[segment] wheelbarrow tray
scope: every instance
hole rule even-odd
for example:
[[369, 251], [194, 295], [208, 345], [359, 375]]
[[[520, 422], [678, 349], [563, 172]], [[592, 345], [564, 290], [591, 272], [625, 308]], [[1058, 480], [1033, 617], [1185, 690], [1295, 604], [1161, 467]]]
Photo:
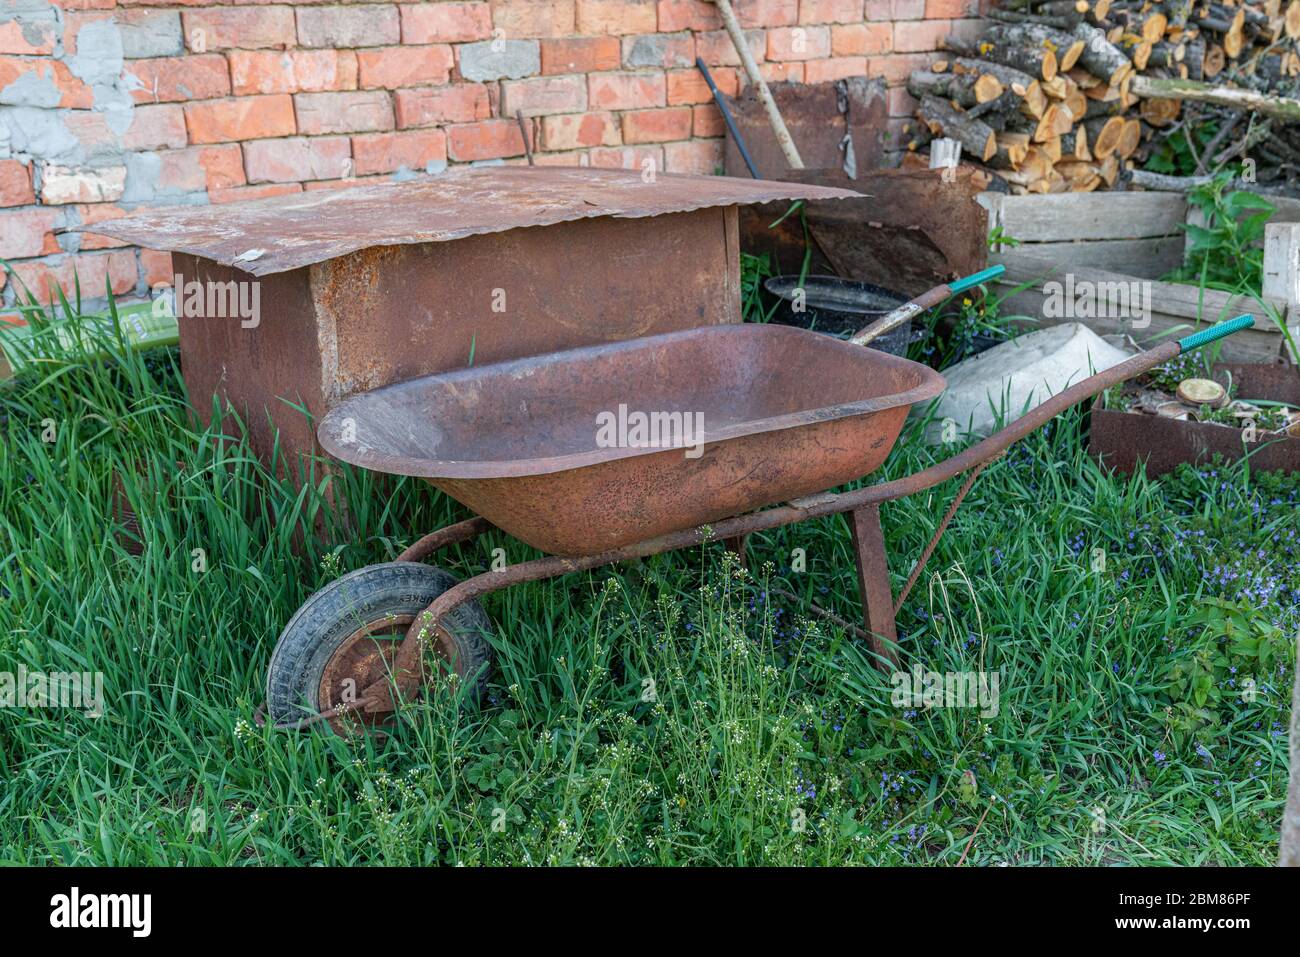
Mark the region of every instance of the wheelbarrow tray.
[[[890, 453], [912, 404], [935, 398], [945, 388], [943, 377], [923, 365], [798, 328], [759, 324], [708, 327], [552, 353], [422, 377], [347, 398], [324, 417], [317, 432], [323, 448], [342, 461], [381, 472], [422, 477], [499, 528], [546, 553], [563, 556], [586, 555], [680, 531], [834, 487], [872, 473]], [[661, 434], [659, 446], [599, 446], [598, 425], [619, 419], [621, 406], [625, 422], [633, 413], [702, 415], [702, 435]]]

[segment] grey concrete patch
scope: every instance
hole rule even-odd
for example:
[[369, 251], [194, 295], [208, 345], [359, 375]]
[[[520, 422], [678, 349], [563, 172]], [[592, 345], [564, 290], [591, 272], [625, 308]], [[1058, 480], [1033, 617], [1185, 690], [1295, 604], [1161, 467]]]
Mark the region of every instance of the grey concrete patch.
[[458, 50], [460, 72], [465, 79], [475, 81], [489, 81], [507, 78], [516, 79], [535, 75], [540, 72], [540, 47], [537, 40], [491, 40], [459, 45]]
[[673, 66], [680, 67], [688, 67], [693, 65], [693, 59], [679, 55], [673, 57], [671, 61], [664, 63], [670, 41], [681, 42], [690, 38], [691, 34], [686, 33], [648, 35], [623, 38], [623, 57], [625, 65], [632, 68]]
[[150, 11], [135, 23], [119, 23], [123, 56], [127, 58], [144, 58], [180, 55], [183, 51], [183, 36], [179, 11]]
[[49, 160], [71, 165], [81, 162], [85, 159], [85, 148], [68, 129], [59, 112], [31, 106], [0, 107], [0, 139], [7, 140], [7, 153], [11, 156]]

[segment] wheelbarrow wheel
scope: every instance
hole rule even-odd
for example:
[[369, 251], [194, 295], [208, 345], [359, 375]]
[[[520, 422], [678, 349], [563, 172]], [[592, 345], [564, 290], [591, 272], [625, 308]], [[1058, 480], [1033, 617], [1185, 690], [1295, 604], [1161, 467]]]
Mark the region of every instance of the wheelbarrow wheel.
[[[291, 723], [356, 699], [364, 688], [391, 673], [392, 664], [408, 626], [434, 599], [456, 584], [458, 579], [440, 568], [416, 562], [395, 562], [368, 566], [340, 577], [312, 595], [298, 610], [283, 631], [272, 654], [267, 677], [268, 716], [276, 723]], [[442, 618], [430, 644], [442, 666], [467, 683], [466, 702], [477, 704], [486, 686], [491, 657], [491, 621], [476, 601], [461, 604]], [[360, 725], [369, 730], [380, 730], [392, 717], [391, 713], [368, 714], [359, 710], [326, 719], [336, 734]]]

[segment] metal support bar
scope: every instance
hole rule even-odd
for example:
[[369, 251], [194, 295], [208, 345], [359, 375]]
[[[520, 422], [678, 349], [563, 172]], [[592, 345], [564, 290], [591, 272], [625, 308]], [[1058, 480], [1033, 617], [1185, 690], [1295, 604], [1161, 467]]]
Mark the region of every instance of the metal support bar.
[[879, 515], [879, 506], [871, 504], [851, 512], [850, 525], [866, 631], [870, 634], [872, 649], [878, 657], [877, 665], [884, 670], [897, 667], [897, 635], [885, 545]]

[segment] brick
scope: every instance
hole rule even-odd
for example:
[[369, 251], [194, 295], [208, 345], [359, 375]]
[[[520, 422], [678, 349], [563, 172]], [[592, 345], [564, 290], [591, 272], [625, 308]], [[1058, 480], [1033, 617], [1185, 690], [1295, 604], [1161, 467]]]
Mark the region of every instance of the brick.
[[576, 32], [585, 35], [610, 36], [651, 33], [658, 29], [657, 0], [577, 0], [576, 11]]
[[[622, 64], [629, 68], [656, 68], [693, 67], [695, 58], [695, 44], [693, 35], [688, 32], [669, 34], [656, 34], [624, 38], [622, 42]], [[604, 67], [601, 69], [617, 69], [617, 62], [614, 67]]]
[[138, 280], [138, 271], [134, 252], [126, 249], [107, 252], [67, 255], [54, 260], [12, 264], [15, 274], [33, 295], [42, 303], [51, 303], [57, 299], [57, 289], [62, 289], [67, 297], [79, 286], [85, 299], [103, 298], [106, 285], [116, 295], [123, 295], [134, 290]]
[[427, 44], [445, 42], [463, 42], [481, 40], [492, 36], [492, 21], [490, 7], [488, 2], [452, 3], [443, 2], [400, 6], [401, 42], [405, 44]]
[[[113, 202], [73, 206], [81, 226], [86, 227], [124, 217], [128, 213]], [[112, 248], [121, 248], [130, 244], [113, 238], [89, 232], [77, 233], [80, 238], [80, 252]]]
[[713, 175], [723, 167], [723, 140], [717, 139], [664, 144], [663, 149], [665, 171], [671, 173], [686, 173], [704, 175]]
[[296, 10], [298, 46], [309, 48], [347, 48], [370, 47], [398, 44], [402, 41], [401, 20], [397, 7], [392, 5], [360, 4], [353, 6], [303, 7]]
[[939, 49], [940, 41], [950, 33], [950, 22], [946, 20], [926, 20], [894, 23], [894, 51], [898, 53], [924, 52]]
[[[0, 56], [0, 105], [37, 106], [47, 108], [90, 109], [94, 104], [94, 93], [83, 81], [73, 75], [65, 62], [43, 58]], [[33, 98], [33, 90], [39, 90], [39, 98]]]
[[253, 96], [186, 104], [184, 108], [190, 143], [203, 144], [238, 141], [291, 135], [296, 132], [293, 99], [287, 95]]
[[925, 7], [925, 19], [958, 19], [968, 17], [977, 17], [979, 13], [979, 0], [926, 0]]
[[864, 19], [868, 21], [889, 21], [893, 20], [892, 7], [892, 0], [865, 0], [864, 9]]
[[67, 112], [62, 115], [63, 124], [85, 152], [87, 159], [100, 159], [118, 154], [120, 150], [118, 134], [108, 124], [106, 114], [102, 112], [77, 110]]
[[0, 160], [0, 207], [10, 207], [34, 204], [35, 198], [30, 167], [16, 160]]
[[733, 5], [738, 20], [743, 28], [788, 26], [797, 24], [799, 15], [799, 0], [737, 0]]
[[809, 27], [777, 28], [768, 31], [768, 59], [778, 61], [820, 59], [830, 55], [830, 29], [824, 26], [811, 26]]
[[183, 150], [169, 150], [157, 153], [160, 163], [157, 185], [160, 191], [168, 193], [182, 193], [225, 188], [242, 185], [246, 182], [240, 145], [235, 144], [190, 147]]
[[589, 104], [592, 109], [609, 109], [616, 110], [661, 107], [666, 105], [666, 84], [664, 74], [609, 73], [589, 75]]
[[293, 98], [297, 119], [298, 133], [310, 135], [381, 131], [393, 129], [395, 124], [392, 103], [388, 93], [380, 91], [343, 92], [298, 94]]
[[135, 60], [125, 66], [124, 74], [130, 78], [129, 87], [133, 100], [137, 103], [175, 102], [189, 100], [213, 99], [230, 95], [231, 87], [226, 58], [216, 53], [176, 57]]
[[855, 23], [864, 19], [864, 0], [799, 0], [799, 24]]
[[[712, 94], [703, 77], [698, 70], [676, 70], [666, 73], [666, 101], [668, 105], [695, 104], [712, 102]], [[720, 68], [711, 71], [715, 83], [722, 92], [735, 97], [739, 91], [738, 71], [730, 68]]]
[[620, 67], [620, 41], [613, 37], [591, 37], [587, 38], [544, 39], [539, 42], [542, 75], [598, 72], [616, 70]]
[[692, 110], [688, 107], [671, 107], [664, 109], [626, 112], [622, 116], [622, 135], [625, 144], [653, 143], [687, 139], [691, 136], [692, 120]]
[[896, 21], [903, 20], [919, 20], [924, 18], [926, 0], [891, 0], [890, 18]]
[[514, 120], [500, 119], [490, 119], [474, 123], [448, 126], [447, 131], [447, 150], [449, 158], [458, 161], [476, 161], [522, 155], [524, 151], [523, 140], [518, 125]]
[[890, 88], [887, 93], [888, 115], [892, 117], [909, 117], [913, 115], [919, 102], [907, 92], [904, 86]]
[[289, 51], [231, 51], [229, 57], [231, 89], [237, 95], [335, 91], [356, 89], [358, 78], [358, 55], [351, 51], [319, 50], [293, 50]]
[[214, 204], [219, 204], [265, 198], [302, 192], [302, 186], [298, 183], [272, 183], [224, 188], [209, 191], [210, 201]]
[[693, 115], [692, 134], [696, 137], [704, 137], [723, 136], [726, 131], [725, 123], [719, 109], [714, 104], [706, 104], [693, 107]]
[[903, 85], [912, 71], [926, 69], [935, 56], [924, 52], [923, 54], [897, 54], [868, 58], [868, 75], [872, 77], [883, 77], [889, 86]]
[[719, 30], [723, 26], [715, 4], [704, 0], [657, 0], [658, 30], [663, 32]]
[[17, 55], [48, 55], [53, 54], [58, 36], [55, 22], [52, 18], [47, 20], [26, 19], [21, 23], [15, 19], [0, 24], [0, 54]]
[[869, 56], [892, 52], [893, 46], [893, 23], [865, 23], [831, 26], [831, 51], [834, 56]]
[[545, 153], [534, 155], [534, 162], [539, 166], [585, 167], [589, 165], [586, 153], [580, 150]]
[[[710, 31], [695, 35], [695, 45], [696, 53], [708, 66], [740, 66], [741, 62], [729, 35], [725, 30]], [[751, 53], [760, 64], [766, 57], [767, 40], [765, 31], [761, 30], [744, 31], [744, 36]]]
[[805, 71], [804, 82], [808, 84], [824, 83], [855, 76], [865, 76], [867, 71], [867, 58], [863, 56], [847, 56], [816, 60], [810, 60], [805, 63]]
[[613, 113], [605, 111], [587, 113], [547, 116], [541, 119], [541, 140], [542, 148], [549, 151], [579, 149], [588, 147], [617, 145], [621, 143], [621, 135], [618, 123]]
[[490, 81], [502, 79], [517, 79], [540, 74], [540, 46], [537, 40], [493, 40], [487, 42], [467, 43], [457, 47], [458, 65], [461, 76], [465, 79], [475, 81]]
[[179, 104], [140, 105], [131, 112], [131, 123], [121, 137], [122, 146], [129, 150], [153, 150], [167, 148], [184, 148], [188, 142], [183, 108]]
[[950, 37], [974, 45], [980, 38], [987, 27], [987, 21], [980, 19], [957, 19], [950, 22]]
[[663, 172], [663, 147], [656, 145], [642, 145], [633, 147], [607, 148], [593, 148], [588, 155], [591, 167], [631, 169], [646, 172]]
[[59, 252], [59, 247], [52, 232], [53, 228], [62, 222], [62, 212], [54, 209], [34, 208], [27, 210], [0, 212], [0, 259], [16, 259], [46, 255]]
[[352, 171], [351, 143], [347, 136], [308, 138], [301, 137], [258, 141], [244, 145], [244, 163], [249, 183], [280, 183], [318, 179], [330, 179], [348, 176]]
[[768, 83], [785, 82], [802, 83], [804, 78], [804, 66], [802, 62], [792, 61], [780, 63], [766, 63], [760, 64], [760, 73]]
[[575, 0], [491, 0], [491, 10], [493, 26], [503, 37], [529, 39], [567, 36], [575, 32]]
[[584, 75], [541, 77], [516, 81], [506, 81], [501, 84], [501, 112], [507, 116], [515, 116], [518, 110], [529, 116], [545, 114], [582, 112], [587, 109], [587, 81]]
[[448, 87], [399, 90], [395, 93], [397, 126], [402, 129], [448, 123], [469, 122], [489, 117], [491, 113], [490, 101], [486, 88], [478, 84], [456, 84]]
[[164, 251], [141, 249], [140, 254], [140, 265], [144, 275], [145, 284], [151, 289], [169, 287], [173, 285], [175, 274], [171, 253]]
[[47, 164], [41, 169], [41, 201], [47, 205], [61, 205], [79, 203], [113, 202], [121, 198], [125, 189], [126, 166], [91, 168], [78, 168]]
[[181, 15], [187, 49], [195, 53], [203, 53], [217, 50], [283, 48], [294, 46], [296, 42], [294, 11], [288, 6], [260, 6], [256, 7], [221, 7], [183, 11]]
[[90, 25], [111, 22], [122, 45], [123, 56], [128, 59], [180, 55], [184, 49], [180, 15], [175, 10], [142, 9], [85, 12], [72, 10], [66, 13], [63, 38], [65, 55], [70, 56], [77, 54], [77, 41], [81, 30]]
[[359, 185], [388, 182], [393, 181], [391, 176], [373, 176], [364, 178], [351, 177], [344, 179], [340, 179], [304, 182], [303, 191], [320, 191], [350, 188]]
[[402, 169], [431, 172], [447, 162], [446, 132], [440, 129], [389, 133], [375, 133], [352, 137], [353, 175], [360, 176], [392, 172]]
[[451, 46], [445, 43], [427, 46], [395, 46], [356, 51], [360, 85], [363, 89], [381, 88], [386, 89], [427, 85], [443, 85], [447, 83], [454, 65], [454, 57]]

